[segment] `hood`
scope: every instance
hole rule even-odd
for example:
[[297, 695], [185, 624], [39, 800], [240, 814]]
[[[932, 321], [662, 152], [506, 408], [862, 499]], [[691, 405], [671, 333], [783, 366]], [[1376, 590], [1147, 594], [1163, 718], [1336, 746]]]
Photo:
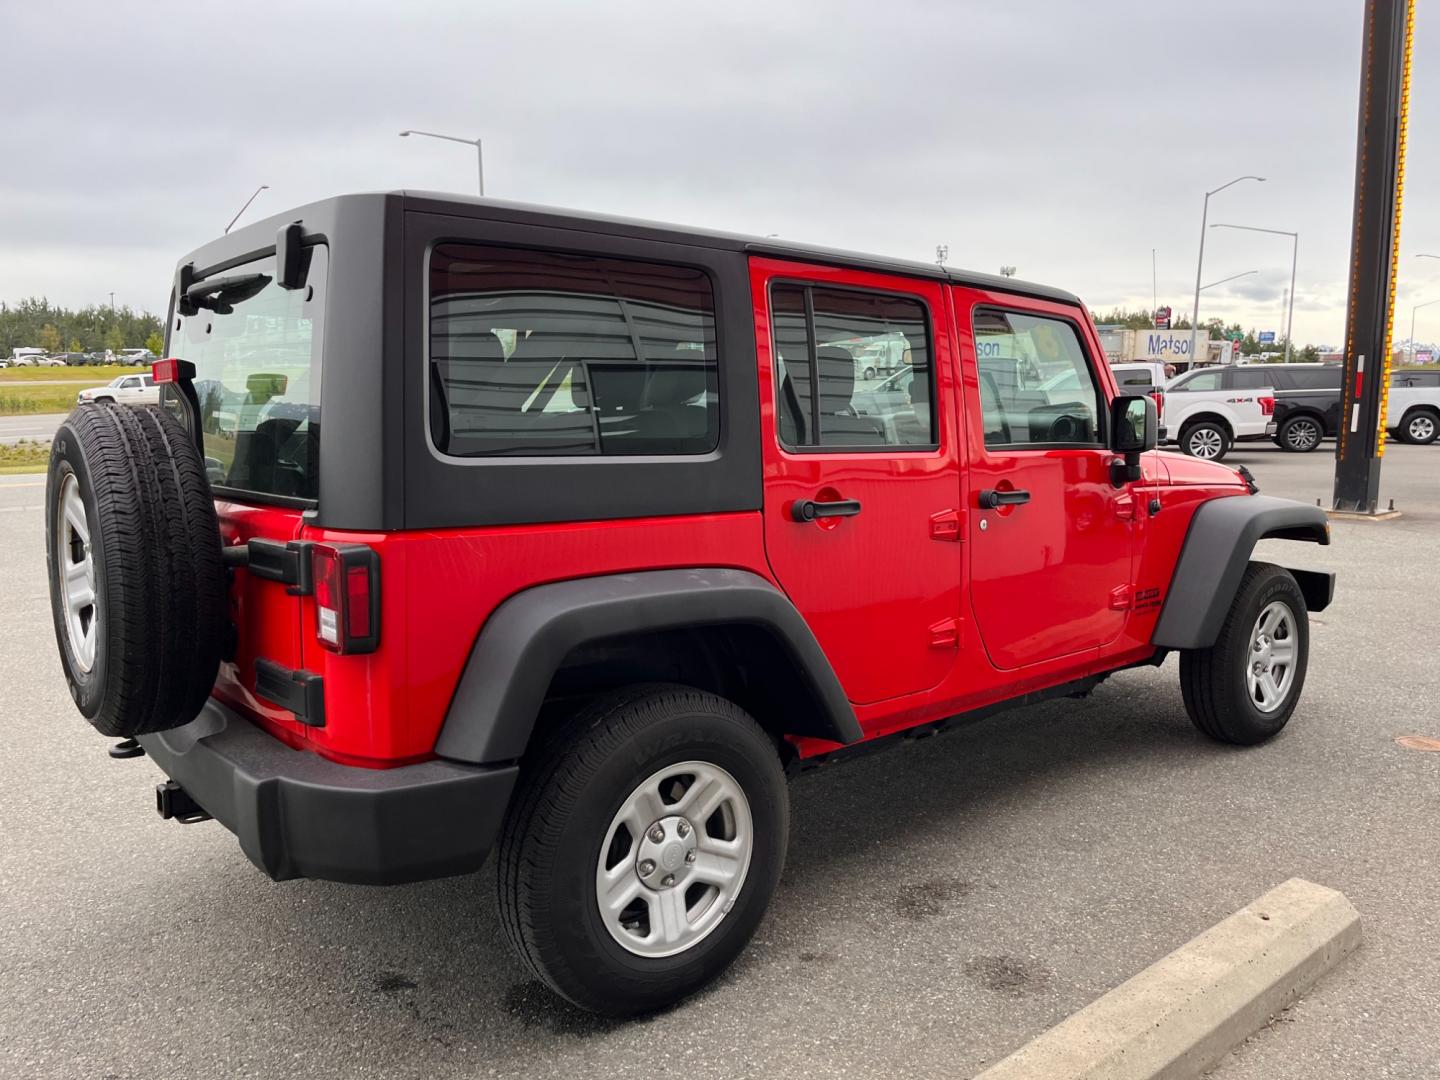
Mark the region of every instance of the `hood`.
[[1168, 483], [1172, 485], [1191, 486], [1195, 485], [1248, 488], [1246, 481], [1235, 469], [1222, 463], [1202, 460], [1175, 451], [1157, 451], [1157, 462], [1168, 476]]

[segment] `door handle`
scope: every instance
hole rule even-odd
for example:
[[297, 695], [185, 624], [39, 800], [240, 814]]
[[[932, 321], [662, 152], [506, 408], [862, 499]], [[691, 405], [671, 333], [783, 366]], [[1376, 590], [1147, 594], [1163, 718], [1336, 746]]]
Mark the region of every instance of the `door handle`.
[[1031, 498], [1030, 491], [1021, 489], [1007, 490], [985, 489], [980, 491], [978, 499], [980, 508], [985, 509], [995, 509], [1001, 506], [1010, 505], [1021, 505], [1029, 502]]
[[793, 502], [791, 512], [792, 517], [796, 522], [806, 523], [819, 518], [856, 516], [861, 512], [861, 503], [857, 500], [818, 501], [803, 499]]

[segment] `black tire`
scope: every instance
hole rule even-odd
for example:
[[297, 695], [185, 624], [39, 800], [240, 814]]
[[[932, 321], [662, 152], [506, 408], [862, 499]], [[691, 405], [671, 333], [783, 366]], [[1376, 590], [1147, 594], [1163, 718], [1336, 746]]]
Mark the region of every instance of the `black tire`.
[[[75, 408], [53, 438], [47, 482], [46, 554], [54, 628], [70, 693], [82, 715], [104, 735], [123, 738], [177, 727], [198, 715], [215, 681], [225, 636], [226, 588], [216, 511], [198, 451], [177, 420], [161, 408], [87, 404]], [[87, 666], [68, 626], [62, 560], [80, 563], [89, 554], [95, 600], [85, 626], [93, 628], [93, 658]], [[89, 548], [66, 523], [61, 499], [72, 476], [83, 506]]]
[[[1303, 594], [1288, 571], [1272, 564], [1253, 562], [1248, 566], [1213, 647], [1183, 651], [1180, 660], [1181, 689], [1187, 712], [1198, 730], [1218, 741], [1239, 745], [1254, 745], [1275, 736], [1288, 722], [1302, 691], [1308, 663], [1308, 622]], [[1251, 695], [1247, 679], [1252, 635], [1261, 614], [1276, 600], [1289, 607], [1295, 631], [1293, 675], [1279, 705], [1267, 711], [1260, 708]]]
[[[1205, 460], [1222, 460], [1231, 449], [1232, 441], [1229, 431], [1222, 425], [1213, 421], [1203, 420], [1187, 425], [1181, 433], [1178, 442], [1179, 447], [1185, 454]], [[1212, 452], [1211, 447], [1219, 447]]]
[[[695, 992], [720, 974], [744, 948], [762, 919], [782, 872], [788, 834], [788, 797], [776, 746], [755, 721], [733, 703], [711, 694], [680, 686], [641, 685], [596, 699], [559, 724], [528, 757], [499, 844], [499, 907], [506, 934], [517, 954], [539, 979], [576, 1005], [604, 1015], [629, 1016], [664, 1008]], [[725, 769], [743, 790], [753, 824], [753, 845], [749, 863], [733, 905], [705, 936], [675, 956], [643, 957], [621, 946], [601, 919], [596, 890], [597, 867], [612, 821], [631, 792], [664, 766], [696, 759]]]
[[1436, 441], [1440, 434], [1440, 415], [1426, 409], [1415, 409], [1405, 415], [1396, 433], [1402, 441], [1415, 445], [1427, 445]]
[[1312, 452], [1319, 447], [1324, 435], [1323, 426], [1320, 421], [1311, 416], [1301, 415], [1286, 420], [1277, 431], [1276, 440], [1280, 447], [1288, 452], [1301, 453]]
[[863, 378], [867, 380], [875, 380], [877, 372], [875, 368], [871, 367], [865, 367], [863, 374]]

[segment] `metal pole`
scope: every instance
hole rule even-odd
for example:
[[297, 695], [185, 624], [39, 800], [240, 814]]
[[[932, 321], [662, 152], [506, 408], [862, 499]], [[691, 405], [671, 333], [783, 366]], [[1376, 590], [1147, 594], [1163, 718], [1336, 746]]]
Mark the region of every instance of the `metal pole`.
[[1197, 261], [1196, 286], [1192, 316], [1192, 332], [1190, 352], [1190, 360], [1192, 364], [1200, 361], [1197, 355], [1198, 314], [1203, 266], [1204, 245], [1208, 219], [1208, 202], [1211, 195], [1216, 194], [1244, 180], [1253, 180], [1264, 183], [1266, 178], [1252, 175], [1245, 175], [1234, 179], [1218, 188], [1206, 192], [1202, 214], [1202, 226], [1200, 246]]
[[1156, 259], [1156, 249], [1152, 247], [1152, 322], [1153, 324], [1155, 311], [1158, 310], [1158, 281]]
[[227, 234], [239, 218], [263, 190], [268, 190], [268, 185], [262, 183], [242, 206], [226, 227], [223, 234]]
[[1357, 132], [1357, 158], [1341, 416], [1334, 489], [1334, 510], [1372, 514], [1378, 509], [1393, 319], [1393, 288], [1396, 275], [1410, 85], [1414, 0], [1367, 0], [1365, 17]]
[[413, 129], [407, 129], [398, 133], [400, 137], [408, 137], [412, 135], [417, 135], [474, 146], [477, 151], [477, 162], [479, 167], [478, 180], [478, 189], [480, 197], [484, 195], [483, 156], [482, 140], [480, 138], [470, 139], [443, 134]]
[[484, 181], [483, 152], [481, 140], [478, 137], [475, 141], [477, 152], [478, 176], [478, 194], [484, 198]]
[[[1194, 365], [1200, 363], [1197, 353], [1198, 315], [1201, 287], [1201, 277], [1203, 269], [1203, 260], [1205, 239], [1208, 229], [1208, 202], [1211, 192], [1206, 192], [1202, 214], [1202, 224], [1201, 237], [1197, 261], [1196, 284], [1192, 314], [1192, 329], [1190, 347], [1190, 364]], [[1208, 348], [1206, 360], [1208, 361]]]
[[1410, 335], [1410, 345], [1409, 349], [1410, 359], [1410, 363], [1413, 365], [1417, 351], [1415, 339], [1416, 329], [1416, 317], [1420, 309], [1427, 307], [1440, 302], [1440, 300], [1432, 300], [1412, 307], [1412, 321]]
[[1298, 264], [1298, 233], [1293, 235], [1292, 258], [1292, 272], [1286, 328], [1286, 347], [1284, 361], [1287, 365], [1291, 361], [1292, 349], [1292, 335], [1295, 294], [1296, 272]]

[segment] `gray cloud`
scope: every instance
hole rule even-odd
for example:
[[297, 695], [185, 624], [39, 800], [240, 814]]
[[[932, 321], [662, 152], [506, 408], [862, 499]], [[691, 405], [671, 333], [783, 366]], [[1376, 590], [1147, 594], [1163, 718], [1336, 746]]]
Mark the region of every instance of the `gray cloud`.
[[[0, 137], [0, 297], [42, 292], [67, 303], [90, 303], [115, 288], [117, 301], [162, 308], [175, 257], [216, 234], [258, 182], [272, 185], [254, 208], [262, 215], [339, 191], [402, 187], [472, 190], [474, 164], [463, 147], [395, 136], [405, 126], [484, 136], [491, 194], [929, 258], [937, 242], [950, 245], [952, 262], [985, 270], [1012, 263], [1026, 276], [1076, 289], [1095, 307], [1151, 305], [1150, 249], [1158, 249], [1160, 302], [1189, 311], [1202, 192], [1246, 171], [1265, 174], [1269, 183], [1238, 185], [1212, 200], [1212, 219], [1301, 231], [1297, 337], [1334, 340], [1342, 335], [1362, 6], [1352, 0], [1226, 0], [1186, 7], [1129, 0], [1027, 0], [1001, 5], [923, 0], [821, 0], [695, 8], [665, 3], [511, 2], [386, 5], [365, 1], [295, 5], [264, 0], [243, 5], [143, 4], [7, 5], [0, 22], [11, 55], [63, 57], [64, 77], [8, 81]], [[1261, 273], [1205, 294], [1201, 313], [1271, 327], [1290, 273], [1285, 240], [1214, 231], [1207, 240], [1206, 281], [1254, 267]], [[1440, 249], [1440, 216], [1424, 184], [1440, 163], [1435, 82], [1422, 64], [1416, 70], [1406, 251]], [[1407, 260], [1402, 292], [1440, 291], [1440, 262]], [[1421, 19], [1417, 57], [1440, 48], [1440, 22]]]

